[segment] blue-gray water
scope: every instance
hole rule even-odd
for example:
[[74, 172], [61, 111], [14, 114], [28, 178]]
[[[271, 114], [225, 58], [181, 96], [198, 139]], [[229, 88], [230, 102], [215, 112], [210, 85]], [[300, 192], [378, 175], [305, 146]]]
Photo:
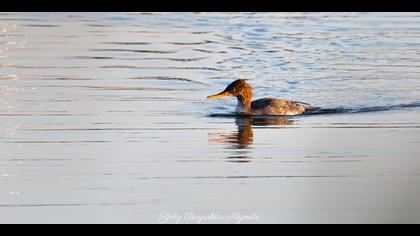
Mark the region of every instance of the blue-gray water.
[[[0, 13], [0, 223], [160, 223], [165, 215], [199, 216], [239, 214], [243, 216], [258, 216], [240, 223], [420, 223], [420, 78], [420, 13], [107, 13]], [[268, 96], [298, 100], [327, 110], [318, 114], [287, 118], [254, 119], [230, 117], [236, 103], [236, 99], [206, 100], [206, 96], [220, 91], [233, 80], [238, 78], [248, 79], [257, 98]], [[230, 219], [219, 220], [212, 218], [204, 223], [233, 223]], [[184, 217], [182, 223], [196, 223], [196, 219]], [[177, 223], [173, 216], [167, 223]]]

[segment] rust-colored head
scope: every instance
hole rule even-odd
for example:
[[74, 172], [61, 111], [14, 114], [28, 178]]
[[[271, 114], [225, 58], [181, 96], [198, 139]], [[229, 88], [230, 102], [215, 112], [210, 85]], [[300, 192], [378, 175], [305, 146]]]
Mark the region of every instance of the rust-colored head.
[[246, 80], [240, 79], [233, 82], [222, 92], [218, 94], [206, 97], [209, 99], [215, 99], [223, 97], [232, 96], [236, 97], [239, 99], [237, 100], [246, 101], [251, 101], [253, 92], [251, 86], [244, 81]]

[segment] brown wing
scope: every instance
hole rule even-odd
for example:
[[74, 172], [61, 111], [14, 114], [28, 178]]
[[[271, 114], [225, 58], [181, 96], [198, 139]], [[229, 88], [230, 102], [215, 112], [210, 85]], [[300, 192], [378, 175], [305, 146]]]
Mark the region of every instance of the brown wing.
[[308, 104], [301, 103], [287, 100], [274, 99], [270, 98], [263, 98], [265, 99], [260, 99], [255, 101], [251, 103], [252, 114], [257, 115], [296, 115], [301, 114], [305, 112], [305, 110], [309, 108]]

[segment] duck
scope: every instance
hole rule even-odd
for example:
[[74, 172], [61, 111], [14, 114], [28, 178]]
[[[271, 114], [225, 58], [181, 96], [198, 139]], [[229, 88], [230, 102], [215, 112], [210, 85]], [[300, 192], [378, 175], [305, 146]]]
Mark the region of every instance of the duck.
[[264, 98], [252, 101], [253, 97], [253, 90], [251, 86], [243, 79], [238, 79], [233, 82], [227, 86], [225, 90], [220, 93], [206, 97], [209, 99], [218, 99], [224, 97], [236, 97], [238, 102], [236, 109], [236, 113], [243, 115], [260, 116], [258, 115], [273, 116], [290, 116], [299, 115], [304, 113], [311, 108], [310, 104], [283, 99], [268, 98]]

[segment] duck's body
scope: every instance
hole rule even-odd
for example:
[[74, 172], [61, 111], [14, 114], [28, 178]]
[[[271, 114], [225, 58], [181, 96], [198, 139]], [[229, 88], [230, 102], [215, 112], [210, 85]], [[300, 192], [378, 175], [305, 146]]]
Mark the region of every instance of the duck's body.
[[251, 110], [250, 114], [253, 115], [296, 115], [304, 113], [309, 107], [308, 105], [301, 103], [287, 100], [268, 98], [265, 98], [256, 100], [251, 103]]
[[311, 107], [307, 104], [288, 100], [269, 98], [265, 98], [252, 101], [252, 94], [253, 94], [251, 86], [244, 81], [246, 80], [237, 80], [232, 83], [221, 93], [207, 97], [210, 99], [218, 98], [228, 96], [232, 96], [236, 97], [238, 101], [237, 112], [240, 113], [250, 115], [298, 115], [303, 113]]

